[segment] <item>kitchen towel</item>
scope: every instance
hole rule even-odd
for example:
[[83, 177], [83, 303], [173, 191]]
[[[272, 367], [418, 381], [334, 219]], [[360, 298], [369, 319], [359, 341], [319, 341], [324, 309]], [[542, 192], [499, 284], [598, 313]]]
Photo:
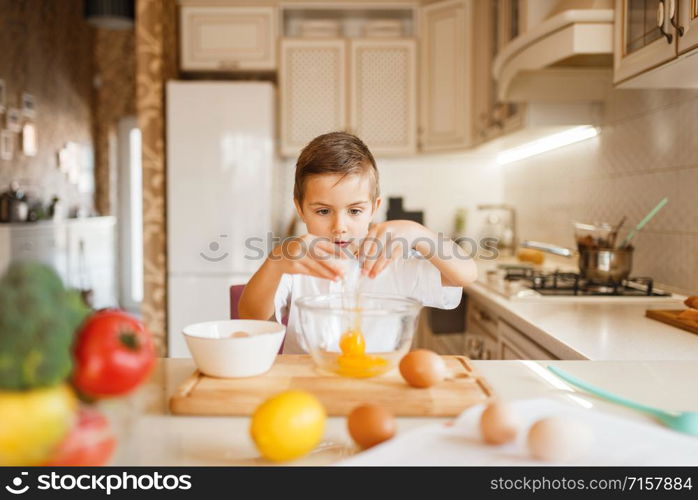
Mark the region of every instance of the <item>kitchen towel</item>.
[[[396, 436], [390, 440], [335, 464], [350, 466], [392, 465], [411, 466], [464, 466], [471, 465], [494, 466], [533, 466], [550, 465], [609, 466], [698, 466], [698, 437], [672, 431], [656, 423], [631, 420], [596, 410], [576, 407], [550, 399], [537, 398], [509, 402], [520, 420], [521, 427], [516, 440], [506, 445], [494, 446], [485, 444], [480, 436], [479, 421], [485, 405], [478, 405], [465, 410], [451, 425], [439, 424], [420, 427]], [[529, 456], [526, 446], [526, 436], [529, 428], [536, 420], [550, 416], [566, 416], [588, 424], [593, 433], [593, 440], [587, 453], [572, 461], [560, 463], [541, 462]]]

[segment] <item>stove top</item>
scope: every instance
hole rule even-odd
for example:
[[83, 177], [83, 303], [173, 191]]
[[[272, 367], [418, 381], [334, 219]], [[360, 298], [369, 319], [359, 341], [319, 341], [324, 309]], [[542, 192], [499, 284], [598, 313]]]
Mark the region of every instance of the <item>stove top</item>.
[[654, 299], [671, 298], [673, 294], [656, 288], [652, 278], [642, 277], [633, 277], [620, 282], [606, 283], [597, 283], [588, 281], [581, 277], [578, 273], [558, 271], [542, 271], [526, 266], [513, 266], [507, 265], [501, 267], [496, 271], [489, 271], [487, 277], [487, 286], [509, 298], [544, 298], [548, 297], [573, 298], [614, 297], [620, 300], [636, 298]]
[[642, 277], [636, 277], [618, 282], [604, 283], [598, 283], [587, 281], [577, 273], [555, 271], [551, 272], [536, 271], [530, 268], [508, 268], [504, 277], [505, 281], [515, 281], [522, 280], [527, 287], [545, 296], [554, 295], [579, 295], [583, 296], [594, 295], [656, 297], [669, 297], [670, 293], [655, 289], [652, 278]]

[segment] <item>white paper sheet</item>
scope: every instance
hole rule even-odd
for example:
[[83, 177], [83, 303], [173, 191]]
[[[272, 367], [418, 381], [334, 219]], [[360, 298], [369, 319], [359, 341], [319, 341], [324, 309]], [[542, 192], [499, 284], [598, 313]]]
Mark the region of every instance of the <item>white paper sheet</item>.
[[[522, 426], [515, 442], [499, 446], [487, 445], [481, 440], [478, 421], [485, 405], [479, 405], [469, 408], [459, 416], [451, 427], [442, 424], [424, 426], [396, 436], [390, 440], [336, 464], [362, 466], [377, 465], [432, 466], [457, 466], [478, 465], [511, 466], [576, 465], [601, 466], [698, 465], [698, 437], [676, 432], [666, 428], [661, 424], [631, 420], [592, 409], [583, 409], [549, 399], [540, 398], [526, 400], [510, 401], [520, 419]], [[562, 415], [572, 417], [589, 425], [593, 432], [594, 439], [587, 454], [569, 462], [561, 463], [547, 463], [531, 458], [526, 448], [526, 435], [530, 426], [540, 418]]]

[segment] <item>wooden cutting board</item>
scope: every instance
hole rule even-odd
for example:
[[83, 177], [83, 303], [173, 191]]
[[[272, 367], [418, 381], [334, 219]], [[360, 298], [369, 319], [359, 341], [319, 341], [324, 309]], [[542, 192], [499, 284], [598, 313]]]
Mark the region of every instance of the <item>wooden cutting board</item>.
[[315, 395], [324, 405], [330, 416], [345, 416], [356, 406], [363, 403], [379, 404], [389, 409], [397, 416], [454, 416], [459, 414], [467, 407], [482, 402], [492, 395], [492, 390], [481, 376], [476, 372], [467, 358], [462, 356], [442, 356], [454, 377], [430, 388], [420, 389], [408, 386], [396, 369], [379, 377], [363, 379], [346, 378], [317, 370], [309, 355], [280, 355], [270, 371], [263, 375], [249, 378], [227, 379], [209, 377], [196, 371], [180, 386], [170, 400], [171, 413], [190, 415], [251, 415], [260, 403], [269, 397], [279, 392], [291, 389], [305, 390]]
[[694, 333], [698, 333], [698, 321], [694, 321], [686, 319], [681, 319], [677, 317], [683, 310], [646, 310], [646, 316], [650, 318], [688, 331]]

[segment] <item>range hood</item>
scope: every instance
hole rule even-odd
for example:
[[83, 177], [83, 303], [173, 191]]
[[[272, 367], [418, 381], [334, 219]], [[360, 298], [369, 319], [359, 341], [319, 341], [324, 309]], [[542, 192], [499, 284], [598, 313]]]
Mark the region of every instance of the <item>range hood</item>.
[[546, 19], [512, 41], [498, 54], [493, 63], [493, 72], [497, 85], [497, 99], [502, 102], [571, 102], [603, 100], [612, 87], [613, 49], [613, 32], [614, 12], [612, 8], [564, 10]]

